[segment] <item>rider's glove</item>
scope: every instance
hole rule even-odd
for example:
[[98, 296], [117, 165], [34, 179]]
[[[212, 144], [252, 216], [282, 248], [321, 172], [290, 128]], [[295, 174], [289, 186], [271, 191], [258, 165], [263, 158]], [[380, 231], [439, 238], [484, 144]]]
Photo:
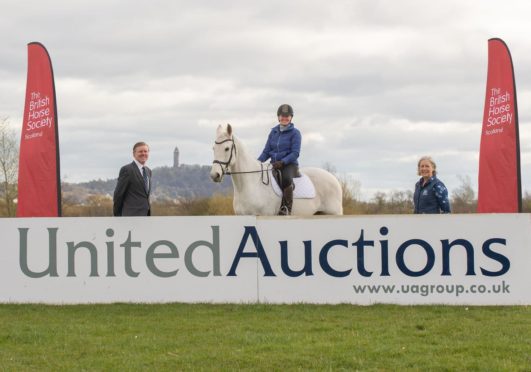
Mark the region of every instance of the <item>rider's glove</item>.
[[272, 164], [273, 168], [276, 169], [282, 169], [283, 165], [284, 165], [283, 161], [277, 161], [273, 163]]

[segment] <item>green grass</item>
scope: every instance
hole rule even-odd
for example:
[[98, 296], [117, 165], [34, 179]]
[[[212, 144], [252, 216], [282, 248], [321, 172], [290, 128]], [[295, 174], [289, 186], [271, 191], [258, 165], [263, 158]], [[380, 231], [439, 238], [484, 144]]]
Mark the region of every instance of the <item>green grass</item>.
[[364, 307], [345, 305], [264, 305], [163, 304], [159, 305], [113, 304], [109, 305], [52, 306], [40, 305], [0, 305], [0, 371], [53, 370], [248, 370], [472, 370], [482, 371], [493, 370], [531, 371], [531, 309], [527, 307], [487, 307], [403, 306], [379, 305]]

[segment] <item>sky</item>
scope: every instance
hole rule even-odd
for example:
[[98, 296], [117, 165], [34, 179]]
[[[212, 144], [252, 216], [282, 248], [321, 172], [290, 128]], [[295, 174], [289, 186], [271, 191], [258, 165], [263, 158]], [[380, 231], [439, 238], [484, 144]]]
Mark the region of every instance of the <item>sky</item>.
[[257, 157], [265, 144], [270, 128], [277, 124], [276, 111], [279, 104], [290, 103], [296, 112], [293, 121], [302, 134], [301, 166], [331, 167], [340, 175], [360, 186], [360, 197], [370, 199], [375, 192], [412, 190], [417, 179], [417, 159], [430, 154], [437, 164], [438, 176], [453, 193], [467, 178], [477, 191], [478, 156], [486, 85], [488, 38], [501, 37], [510, 48], [515, 70], [520, 127], [522, 188], [531, 192], [531, 3], [527, 1], [452, 0], [440, 1], [405, 0], [185, 1], [124, 1], [120, 0], [62, 1], [0, 1], [0, 117], [6, 117], [20, 136], [27, 72], [27, 42], [38, 41], [45, 45], [51, 57], [55, 78], [60, 138], [61, 178], [67, 182], [116, 178], [120, 167], [132, 160], [132, 145], [139, 140], [150, 144], [150, 167], [172, 166], [174, 148], [178, 146], [181, 164], [211, 165], [216, 127], [230, 122], [236, 135]]

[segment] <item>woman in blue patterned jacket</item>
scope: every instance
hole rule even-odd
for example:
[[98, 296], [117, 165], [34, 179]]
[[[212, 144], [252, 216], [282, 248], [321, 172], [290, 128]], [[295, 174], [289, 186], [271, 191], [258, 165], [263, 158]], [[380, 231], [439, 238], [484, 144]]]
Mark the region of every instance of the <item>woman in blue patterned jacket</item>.
[[281, 187], [283, 191], [283, 197], [279, 215], [291, 215], [293, 200], [293, 179], [298, 173], [298, 159], [301, 147], [301, 134], [291, 121], [294, 114], [293, 108], [287, 104], [283, 104], [278, 108], [277, 113], [279, 124], [272, 128], [265, 146], [261, 154], [258, 158], [259, 161], [264, 162], [269, 159], [274, 169], [278, 170], [281, 174]]
[[418, 173], [421, 177], [415, 186], [414, 199], [414, 213], [419, 214], [428, 214], [451, 213], [451, 209], [447, 189], [442, 181], [439, 180], [436, 176], [436, 165], [430, 156], [423, 156], [418, 163]]

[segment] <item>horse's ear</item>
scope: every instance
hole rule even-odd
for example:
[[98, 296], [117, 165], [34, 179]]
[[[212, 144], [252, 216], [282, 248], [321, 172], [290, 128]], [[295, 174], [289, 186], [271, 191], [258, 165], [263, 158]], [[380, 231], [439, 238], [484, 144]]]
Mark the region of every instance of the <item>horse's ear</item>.
[[227, 124], [227, 132], [229, 136], [232, 136], [232, 128], [230, 124]]
[[224, 131], [223, 125], [219, 124], [216, 131], [218, 138]]

